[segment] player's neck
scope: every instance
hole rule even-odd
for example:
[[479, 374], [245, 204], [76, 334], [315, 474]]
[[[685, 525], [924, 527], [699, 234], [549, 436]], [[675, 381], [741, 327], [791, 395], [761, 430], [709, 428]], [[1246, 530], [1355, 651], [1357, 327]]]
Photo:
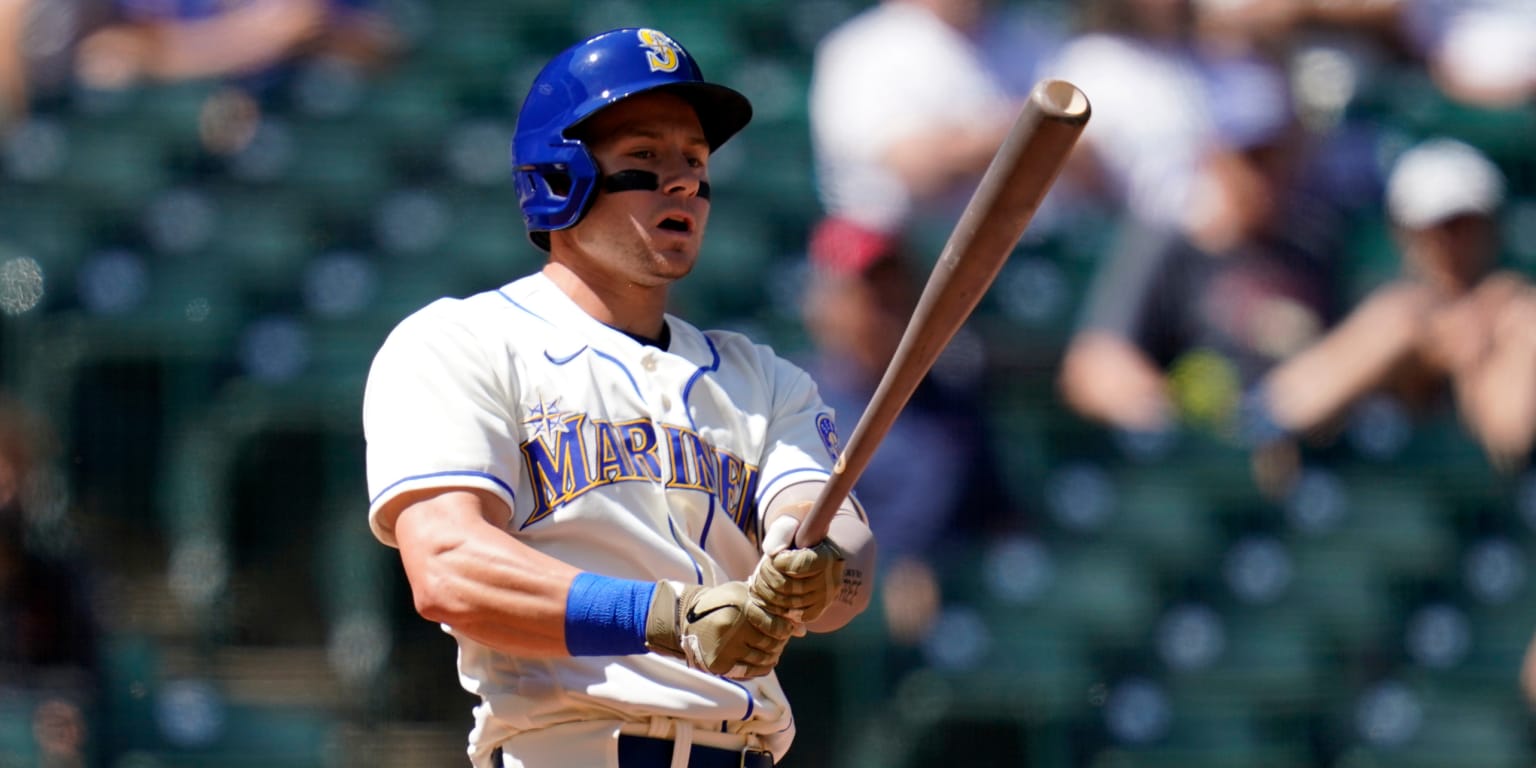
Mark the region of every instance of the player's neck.
[[565, 264], [551, 261], [543, 268], [543, 274], [585, 312], [598, 321], [632, 336], [654, 339], [662, 338], [665, 327], [664, 317], [667, 295], [666, 288], [630, 285], [610, 287], [588, 280]]

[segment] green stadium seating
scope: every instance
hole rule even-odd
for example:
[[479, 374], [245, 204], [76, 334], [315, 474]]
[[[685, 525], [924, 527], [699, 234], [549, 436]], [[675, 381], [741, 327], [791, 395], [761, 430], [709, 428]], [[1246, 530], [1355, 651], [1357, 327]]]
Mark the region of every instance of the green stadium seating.
[[1385, 640], [1393, 607], [1388, 599], [1386, 575], [1360, 551], [1358, 543], [1351, 540], [1337, 544], [1315, 544], [1297, 545], [1295, 552], [1295, 574], [1291, 591], [1318, 622], [1319, 628], [1348, 652], [1365, 652], [1378, 647]]
[[36, 703], [36, 696], [19, 689], [0, 690], [0, 767], [9, 768], [36, 765], [40, 756], [32, 731], [32, 714]]
[[93, 219], [79, 207], [69, 192], [53, 187], [16, 185], [8, 194], [0, 195], [0, 261], [15, 258], [33, 258], [45, 272], [45, 299], [51, 301], [55, 293], [64, 293], [70, 290], [74, 269], [93, 244]]
[[294, 153], [287, 171], [280, 179], [289, 194], [299, 196], [303, 203], [344, 215], [367, 209], [392, 183], [385, 143], [376, 138], [371, 126], [360, 121], [344, 120], [333, 121], [309, 120], [297, 122], [290, 127]]
[[83, 210], [123, 210], [135, 208], [151, 196], [169, 185], [172, 177], [167, 166], [168, 153], [165, 149], [169, 139], [156, 125], [123, 124], [89, 117], [73, 117], [67, 125], [68, 155], [60, 179]]
[[1329, 684], [1331, 667], [1326, 636], [1318, 630], [1315, 619], [1293, 600], [1279, 605], [1262, 607], [1236, 607], [1224, 612], [1224, 650], [1209, 668], [1171, 672], [1170, 684], [1176, 692], [1210, 701], [1226, 702], [1237, 708], [1247, 708], [1267, 715], [1306, 712], [1321, 701]]

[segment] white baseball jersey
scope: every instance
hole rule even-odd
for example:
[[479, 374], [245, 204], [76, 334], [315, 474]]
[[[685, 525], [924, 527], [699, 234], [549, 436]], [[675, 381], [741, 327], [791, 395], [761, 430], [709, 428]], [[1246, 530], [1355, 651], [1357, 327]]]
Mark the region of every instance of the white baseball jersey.
[[[545, 276], [539, 273], [464, 300], [441, 299], [404, 320], [381, 347], [368, 378], [364, 409], [372, 530], [382, 542], [394, 546], [393, 532], [380, 525], [375, 512], [399, 493], [434, 487], [471, 487], [495, 493], [514, 511], [507, 532], [530, 546], [594, 574], [649, 581], [664, 579], [707, 585], [748, 578], [760, 557], [761, 508], [786, 484], [826, 478], [838, 447], [832, 416], [807, 374], [739, 334], [701, 330], [669, 315], [670, 349], [649, 347], [590, 317]], [[693, 670], [680, 660], [655, 654], [530, 660], [510, 657], [457, 634], [461, 684], [481, 698], [469, 749], [478, 765], [497, 744], [518, 732], [576, 720], [669, 717], [709, 723], [711, 728], [756, 734], [776, 757], [786, 752], [795, 732], [789, 706], [774, 674], [741, 682]]]

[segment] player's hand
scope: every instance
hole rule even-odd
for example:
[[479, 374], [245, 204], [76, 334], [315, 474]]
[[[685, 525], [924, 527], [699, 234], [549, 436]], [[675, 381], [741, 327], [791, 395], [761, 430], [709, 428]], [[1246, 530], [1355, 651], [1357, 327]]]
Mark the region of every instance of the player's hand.
[[745, 582], [733, 581], [710, 587], [688, 586], [679, 590], [672, 582], [660, 581], [655, 591], [646, 628], [646, 644], [654, 651], [686, 660], [694, 668], [734, 678], [747, 678], [765, 675], [776, 666], [794, 627], [788, 619], [771, 614], [753, 598]]
[[814, 621], [824, 613], [843, 586], [845, 555], [829, 538], [811, 548], [788, 548], [798, 523], [794, 518], [785, 516], [775, 520], [764, 538], [764, 555], [748, 582], [752, 592], [771, 613], [790, 618], [801, 625]]

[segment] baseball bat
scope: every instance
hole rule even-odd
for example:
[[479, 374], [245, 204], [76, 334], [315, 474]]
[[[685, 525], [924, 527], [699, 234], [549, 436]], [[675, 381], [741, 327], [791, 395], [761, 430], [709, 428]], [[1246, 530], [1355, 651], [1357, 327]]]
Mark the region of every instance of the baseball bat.
[[947, 241], [929, 277], [897, 349], [876, 390], [834, 466], [830, 478], [795, 533], [796, 547], [813, 546], [823, 540], [837, 508], [843, 503], [898, 416], [945, 347], [969, 317], [1011, 253], [1067, 159], [1092, 113], [1086, 94], [1069, 82], [1045, 79], [1034, 86], [1015, 123], [994, 156]]

